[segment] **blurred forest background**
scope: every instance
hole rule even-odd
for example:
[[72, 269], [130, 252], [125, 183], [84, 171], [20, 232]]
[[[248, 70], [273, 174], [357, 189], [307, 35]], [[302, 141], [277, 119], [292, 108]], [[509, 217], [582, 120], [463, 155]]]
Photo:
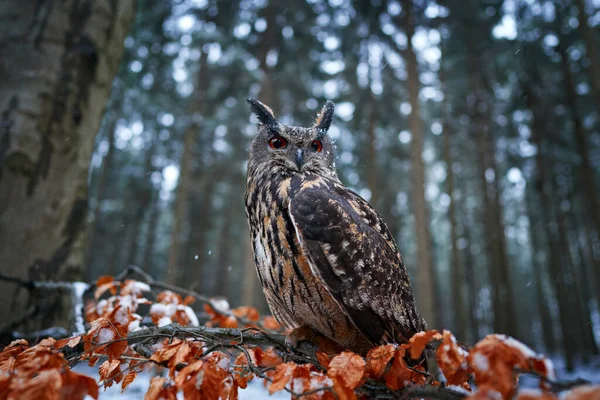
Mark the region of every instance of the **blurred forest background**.
[[[226, 296], [232, 305], [266, 306], [254, 269], [243, 203], [247, 149], [257, 127], [245, 99], [254, 96], [271, 106], [281, 122], [309, 126], [326, 98], [336, 102], [336, 117], [329, 133], [338, 146], [338, 169], [343, 182], [370, 201], [384, 217], [395, 235], [412, 279], [418, 304], [431, 328], [450, 328], [461, 342], [472, 343], [489, 332], [508, 333], [539, 350], [567, 355], [569, 366], [598, 354], [600, 327], [600, 0], [437, 0], [328, 0], [284, 1], [140, 0], [112, 4], [111, 14], [122, 32], [90, 56], [80, 33], [95, 21], [96, 6], [71, 14], [63, 41], [79, 54], [66, 88], [86, 88], [85, 71], [93, 62], [117, 75], [94, 100], [98, 105], [86, 130], [78, 128], [81, 148], [90, 148], [53, 171], [51, 161], [43, 158], [45, 146], [53, 149], [54, 162], [70, 152], [57, 145], [56, 116], [86, 99], [66, 97], [65, 104], [29, 118], [52, 115], [54, 128], [40, 133], [33, 151], [37, 161], [28, 171], [12, 153], [28, 138], [10, 140], [16, 128], [27, 129], [29, 125], [9, 122], [20, 106], [5, 92], [12, 71], [28, 69], [26, 56], [1, 69], [0, 103], [0, 255], [2, 273], [34, 279], [94, 279], [136, 264], [158, 279], [213, 296]], [[60, 185], [71, 186], [71, 203], [55, 218], [35, 224], [16, 218], [18, 208], [31, 219], [37, 208], [23, 206], [32, 199], [48, 204]], [[40, 21], [67, 6], [39, 5], [26, 11], [36, 32]], [[29, 40], [29, 46], [51, 46], [51, 25]], [[10, 53], [2, 45], [13, 39], [9, 26], [0, 28], [0, 61]], [[20, 19], [12, 23], [17, 32], [29, 27]], [[12, 14], [0, 6], [3, 21]], [[39, 250], [54, 239], [54, 248]], [[45, 76], [27, 76], [27, 83]], [[15, 297], [13, 287], [2, 295]], [[21, 172], [28, 183], [18, 183]]]

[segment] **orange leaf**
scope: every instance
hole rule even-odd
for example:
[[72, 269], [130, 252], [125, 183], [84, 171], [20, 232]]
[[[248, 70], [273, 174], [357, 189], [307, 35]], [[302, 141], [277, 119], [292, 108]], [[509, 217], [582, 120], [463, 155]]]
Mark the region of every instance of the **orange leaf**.
[[175, 339], [172, 343], [168, 344], [163, 347], [159, 349], [152, 355], [150, 359], [155, 362], [159, 363], [168, 362], [177, 352], [182, 343], [182, 340]]
[[282, 329], [281, 325], [280, 325], [274, 317], [270, 316], [265, 316], [263, 319], [262, 324], [264, 328], [271, 330], [278, 331]]
[[333, 358], [330, 363], [327, 374], [333, 382], [335, 390], [341, 400], [350, 399], [355, 399], [356, 397], [354, 390], [362, 380], [365, 370], [365, 360], [360, 356], [354, 353], [346, 351]]
[[180, 343], [174, 356], [169, 359], [168, 365], [170, 369], [170, 375], [172, 378], [175, 374], [175, 371], [178, 365], [186, 362], [191, 351], [189, 345], [185, 342]]
[[442, 335], [443, 337], [442, 342], [436, 352], [436, 357], [437, 363], [447, 380], [448, 384], [460, 386], [467, 382], [472, 371], [467, 364], [467, 357], [469, 353], [460, 347], [451, 332], [444, 330]]
[[410, 357], [413, 359], [419, 359], [422, 353], [426, 346], [431, 340], [438, 339], [442, 339], [442, 337], [437, 330], [429, 330], [416, 333], [409, 341], [410, 349]]
[[178, 389], [182, 388], [188, 377], [193, 376], [202, 369], [204, 362], [203, 360], [197, 360], [189, 364], [183, 368], [179, 371], [175, 380], [175, 384]]
[[0, 372], [8, 372], [12, 371], [14, 365], [15, 357], [23, 352], [28, 349], [28, 342], [23, 339], [18, 339], [20, 340], [13, 341], [0, 352]]
[[112, 293], [110, 294], [115, 295], [117, 291], [117, 284], [112, 276], [101, 276], [96, 282], [96, 289], [94, 295], [96, 300], [100, 298], [108, 289]]
[[242, 307], [235, 308], [231, 310], [232, 314], [239, 318], [245, 318], [251, 321], [256, 322], [260, 319], [260, 315], [257, 309], [253, 307], [246, 306], [242, 306]]
[[588, 385], [580, 386], [571, 390], [565, 394], [564, 399], [567, 400], [596, 400], [600, 399], [600, 385]]
[[123, 393], [126, 388], [134, 381], [137, 375], [136, 371], [132, 370], [130, 370], [124, 377], [122, 383], [121, 389], [121, 393]]
[[516, 388], [518, 374], [514, 373], [514, 368], [530, 371], [535, 371], [550, 379], [554, 379], [554, 369], [550, 361], [536, 354], [524, 344], [508, 336], [496, 334], [487, 336], [475, 345], [467, 358], [468, 363], [474, 372], [477, 384], [480, 389], [489, 389], [500, 393], [504, 398], [511, 398]]
[[288, 363], [284, 363], [277, 366], [274, 374], [272, 377], [272, 381], [268, 388], [270, 395], [285, 388], [287, 384], [292, 377], [294, 371], [297, 366], [295, 363], [289, 362]]
[[[425, 383], [425, 376], [422, 374], [409, 369], [404, 359], [406, 351], [408, 350], [408, 344], [402, 344], [396, 351], [391, 368], [385, 372], [384, 377], [385, 382], [388, 387], [394, 390], [398, 390], [403, 388], [412, 383], [419, 384]], [[416, 370], [424, 371], [421, 366], [413, 368]]]
[[12, 385], [13, 388], [18, 387], [18, 393], [13, 392], [13, 396], [9, 395], [9, 398], [15, 398], [24, 399], [57, 400], [61, 398], [60, 393], [62, 382], [62, 378], [58, 369], [53, 368], [40, 371], [37, 375], [29, 379], [24, 378], [17, 380], [18, 383]]
[[176, 400], [177, 396], [176, 395], [177, 391], [175, 387], [169, 385], [165, 385], [167, 379], [163, 377], [154, 377], [151, 381], [149, 389], [145, 395], [144, 400]]
[[55, 342], [54, 347], [56, 349], [61, 349], [65, 347], [66, 346], [70, 346], [68, 347], [73, 348], [79, 344], [81, 340], [82, 336], [74, 336], [76, 337], [66, 338], [62, 339]]
[[95, 399], [98, 399], [98, 385], [94, 379], [85, 375], [72, 372], [68, 370], [62, 373], [62, 385], [60, 391], [60, 398], [64, 399], [83, 400], [86, 396], [90, 396]]
[[223, 388], [220, 395], [220, 399], [225, 400], [238, 400], [238, 386], [235, 379], [230, 375], [223, 383]]
[[116, 359], [111, 361], [105, 361], [99, 368], [100, 380], [105, 381], [103, 386], [108, 387], [112, 386], [113, 382], [113, 378], [115, 378], [121, 373], [120, 366], [120, 361]]
[[106, 276], [102, 276], [97, 279], [96, 284], [97, 287], [102, 286], [102, 285], [114, 282], [114, 277], [113, 277], [109, 275], [104, 275]]
[[271, 367], [275, 367], [283, 362], [283, 359], [277, 354], [273, 348], [269, 348], [265, 351], [260, 348], [256, 348], [254, 351], [254, 356], [256, 357], [256, 361], [255, 361], [258, 366], [267, 368]]
[[325, 368], [328, 368], [330, 362], [332, 358], [327, 353], [319, 351], [317, 351], [316, 354], [317, 359], [320, 365]]
[[396, 349], [394, 345], [390, 344], [390, 345], [379, 346], [372, 349], [367, 353], [367, 370], [369, 375], [377, 379], [381, 377], [384, 373], [385, 369], [389, 362], [394, 356]]

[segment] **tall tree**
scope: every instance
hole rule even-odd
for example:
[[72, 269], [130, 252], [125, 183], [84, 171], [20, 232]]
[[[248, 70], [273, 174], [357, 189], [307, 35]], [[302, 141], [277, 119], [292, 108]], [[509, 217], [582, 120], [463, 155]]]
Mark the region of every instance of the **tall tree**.
[[590, 82], [592, 89], [592, 93], [596, 104], [598, 116], [600, 113], [600, 59], [598, 50], [597, 33], [589, 24], [588, 17], [585, 7], [585, 0], [575, 0], [575, 2], [579, 16], [579, 28], [583, 35], [587, 56], [590, 63], [589, 73], [590, 77]]
[[427, 203], [425, 199], [425, 168], [423, 158], [424, 129], [422, 129], [421, 110], [419, 100], [419, 74], [417, 58], [412, 42], [415, 31], [415, 21], [413, 1], [408, 0], [402, 2], [404, 13], [403, 24], [405, 28], [407, 40], [405, 55], [407, 74], [408, 93], [411, 110], [409, 117], [409, 124], [412, 135], [411, 160], [412, 164], [412, 202], [415, 218], [415, 231], [417, 250], [417, 301], [419, 308], [429, 327], [435, 328], [439, 327], [435, 298], [436, 294], [435, 273], [431, 257], [431, 243]]
[[[74, 280], [81, 277], [84, 258], [84, 238], [87, 204], [87, 173], [96, 134], [110, 89], [110, 83], [117, 72], [123, 51], [123, 42], [133, 20], [134, 1], [126, 0], [115, 3], [69, 0], [57, 2], [37, 2], [34, 8], [29, 2], [5, 1], [0, 5], [0, 20], [4, 21], [0, 30], [2, 68], [0, 68], [0, 234], [0, 262], [5, 273], [21, 278]], [[0, 283], [0, 319], [5, 320], [23, 311], [24, 299], [19, 297], [13, 310], [7, 309], [16, 294], [13, 290]], [[57, 300], [37, 299], [35, 306], [44, 309], [52, 309]]]
[[463, 286], [465, 281], [465, 277], [463, 264], [460, 258], [460, 253], [458, 247], [458, 229], [457, 214], [455, 200], [456, 195], [455, 190], [452, 147], [450, 120], [451, 116], [446, 83], [446, 74], [443, 62], [438, 75], [441, 89], [444, 94], [444, 98], [442, 106], [442, 117], [444, 121], [442, 133], [443, 135], [443, 157], [446, 169], [446, 190], [450, 200], [448, 211], [448, 215], [450, 226], [451, 254], [450, 257], [450, 267], [452, 283], [452, 289], [453, 307], [455, 315], [454, 322], [454, 332], [460, 340], [465, 340], [467, 336], [467, 328], [468, 324], [463, 290]]
[[191, 117], [191, 121], [185, 129], [182, 151], [179, 164], [179, 176], [175, 196], [175, 201], [173, 215], [173, 221], [166, 273], [167, 281], [173, 284], [177, 283], [179, 278], [180, 264], [182, 258], [181, 249], [186, 237], [184, 233], [184, 221], [188, 216], [188, 206], [190, 186], [190, 179], [192, 171], [192, 160], [199, 134], [205, 100], [205, 92], [208, 85], [209, 79], [207, 72], [207, 54], [201, 54], [201, 63], [195, 84], [196, 90], [189, 101], [188, 110]]

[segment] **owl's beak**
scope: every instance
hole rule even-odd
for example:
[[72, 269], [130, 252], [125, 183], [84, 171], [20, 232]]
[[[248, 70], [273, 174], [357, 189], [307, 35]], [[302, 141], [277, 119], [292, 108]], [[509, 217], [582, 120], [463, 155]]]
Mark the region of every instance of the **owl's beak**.
[[297, 151], [296, 158], [296, 164], [298, 168], [298, 170], [301, 170], [302, 164], [303, 166], [304, 153], [302, 149], [298, 149]]

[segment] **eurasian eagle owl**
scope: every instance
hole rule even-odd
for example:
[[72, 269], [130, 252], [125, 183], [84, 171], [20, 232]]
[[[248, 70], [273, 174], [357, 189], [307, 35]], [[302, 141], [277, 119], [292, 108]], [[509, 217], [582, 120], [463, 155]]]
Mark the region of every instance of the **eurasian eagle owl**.
[[257, 135], [251, 144], [245, 196], [246, 211], [249, 224], [256, 268], [272, 313], [281, 324], [295, 333], [313, 331], [331, 339], [343, 347], [362, 353], [375, 345], [391, 342], [405, 342], [415, 333], [425, 329], [426, 325], [416, 309], [408, 276], [393, 236], [383, 220], [367, 201], [341, 184], [335, 169], [335, 146], [327, 135], [333, 116], [334, 104], [329, 100], [320, 112], [313, 127], [286, 126], [278, 122], [270, 108], [254, 98], [248, 100], [260, 123]]

